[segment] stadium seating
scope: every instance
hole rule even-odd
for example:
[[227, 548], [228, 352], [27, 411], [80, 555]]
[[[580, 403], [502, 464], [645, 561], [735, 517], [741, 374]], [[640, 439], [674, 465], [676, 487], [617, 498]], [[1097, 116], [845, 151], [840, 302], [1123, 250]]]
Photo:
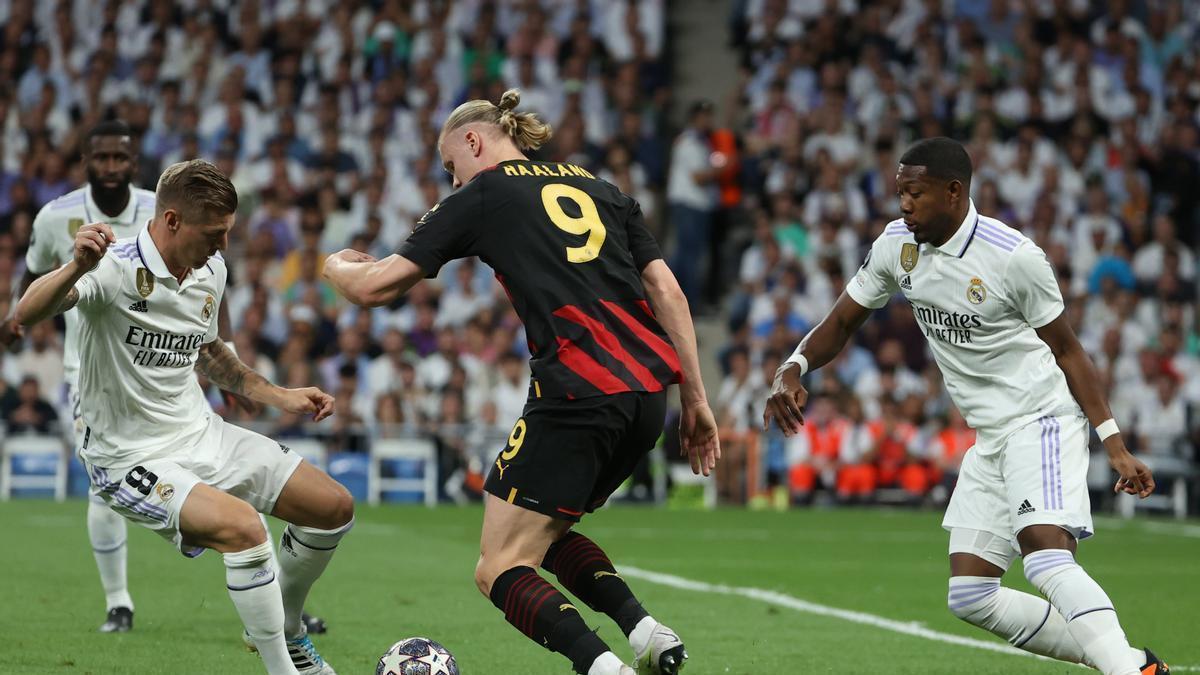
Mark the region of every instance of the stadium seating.
[[388, 438], [375, 440], [372, 445], [368, 491], [368, 502], [376, 505], [387, 496], [403, 493], [415, 493], [421, 496], [422, 503], [431, 507], [438, 502], [437, 465], [436, 445], [426, 438]]
[[13, 434], [6, 437], [0, 449], [0, 500], [9, 500], [15, 493], [32, 492], [41, 493], [50, 492], [56, 501], [63, 501], [67, 494], [68, 455], [64, 442], [58, 436], [30, 434]]

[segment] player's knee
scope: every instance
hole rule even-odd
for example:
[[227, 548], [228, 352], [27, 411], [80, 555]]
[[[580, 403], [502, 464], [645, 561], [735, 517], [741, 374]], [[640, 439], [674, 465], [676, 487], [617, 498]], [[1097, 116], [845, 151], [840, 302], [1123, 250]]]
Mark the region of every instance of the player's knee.
[[353, 498], [344, 486], [329, 479], [330, 487], [315, 493], [306, 510], [307, 513], [297, 521], [305, 527], [320, 530], [333, 531], [342, 529], [354, 519], [354, 503]]
[[338, 483], [336, 493], [331, 501], [331, 505], [326, 516], [326, 522], [321, 526], [327, 529], [336, 529], [342, 527], [351, 522], [354, 517], [354, 500], [350, 493]]
[[1000, 578], [955, 576], [950, 578], [947, 599], [947, 605], [950, 612], [961, 620], [977, 625], [985, 617], [991, 614], [990, 608], [999, 600]]
[[267, 540], [267, 535], [261, 519], [251, 506], [245, 504], [234, 509], [230, 516], [214, 538], [217, 544], [214, 548], [222, 552], [229, 552], [242, 551], [260, 545]]

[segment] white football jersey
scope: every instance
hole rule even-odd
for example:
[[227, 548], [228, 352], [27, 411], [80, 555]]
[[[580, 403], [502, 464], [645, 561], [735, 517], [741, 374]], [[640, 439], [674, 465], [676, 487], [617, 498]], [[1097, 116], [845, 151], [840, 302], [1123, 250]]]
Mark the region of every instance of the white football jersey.
[[[154, 216], [156, 193], [130, 186], [130, 198], [125, 209], [117, 216], [109, 216], [100, 210], [92, 199], [90, 185], [73, 191], [45, 205], [38, 213], [33, 224], [30, 244], [26, 256], [26, 267], [31, 273], [43, 275], [72, 259], [75, 234], [83, 224], [102, 222], [110, 225], [118, 239], [135, 236], [146, 220]], [[78, 320], [75, 310], [65, 313], [64, 370], [66, 382], [73, 387], [77, 384], [79, 363], [78, 348]]]
[[906, 297], [938, 363], [953, 401], [982, 440], [979, 450], [986, 452], [1012, 431], [1047, 415], [1082, 414], [1050, 349], [1034, 332], [1063, 314], [1064, 305], [1055, 274], [1041, 249], [1018, 231], [997, 220], [978, 215], [972, 201], [966, 218], [952, 237], [940, 247], [916, 243], [901, 219], [891, 222], [874, 244], [863, 266], [847, 286], [847, 295], [866, 308], [879, 309], [898, 291]]
[[79, 323], [79, 391], [81, 417], [86, 425], [80, 451], [87, 461], [102, 467], [123, 467], [140, 460], [164, 454], [203, 431], [210, 410], [193, 371], [199, 347], [217, 338], [218, 312], [227, 279], [227, 268], [220, 254], [213, 256], [204, 267], [192, 270], [180, 285], [168, 270], [146, 226], [135, 238], [122, 240], [111, 246], [96, 268], [77, 281]]

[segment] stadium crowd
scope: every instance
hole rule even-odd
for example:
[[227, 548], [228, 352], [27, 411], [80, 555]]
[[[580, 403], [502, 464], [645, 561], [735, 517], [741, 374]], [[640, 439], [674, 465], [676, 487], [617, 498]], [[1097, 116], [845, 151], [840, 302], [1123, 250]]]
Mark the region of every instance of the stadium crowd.
[[[491, 453], [521, 413], [528, 384], [528, 351], [520, 323], [490, 269], [472, 260], [446, 266], [437, 284], [421, 284], [399, 305], [364, 312], [339, 299], [320, 276], [324, 256], [348, 246], [383, 257], [395, 251], [419, 217], [449, 192], [450, 182], [437, 157], [437, 133], [450, 110], [467, 99], [497, 99], [506, 88], [518, 87], [524, 103], [556, 127], [553, 141], [540, 157], [583, 164], [639, 199], [651, 219], [657, 213], [655, 195], [665, 178], [667, 129], [664, 1], [615, 2], [353, 1], [257, 2], [253, 0], [0, 3], [0, 121], [3, 125], [0, 179], [0, 298], [17, 291], [33, 220], [40, 207], [84, 183], [78, 141], [100, 120], [116, 117], [128, 123], [141, 141], [136, 184], [152, 189], [163, 167], [194, 156], [212, 160], [232, 178], [240, 197], [239, 218], [227, 252], [232, 280], [225, 298], [241, 358], [278, 383], [322, 386], [337, 396], [338, 412], [330, 422], [313, 428], [298, 419], [228, 408], [214, 389], [210, 399], [220, 413], [279, 435], [320, 433], [331, 451], [365, 451], [371, 437], [417, 433], [436, 438], [444, 477]], [[9, 430], [47, 430], [64, 411], [60, 331], [48, 323], [31, 331], [17, 353], [4, 356], [0, 406]]]
[[[140, 137], [138, 185], [152, 189], [162, 168], [181, 159], [208, 157], [233, 179], [242, 201], [230, 251], [231, 285], [226, 297], [240, 357], [273, 380], [292, 386], [317, 383], [338, 397], [337, 416], [317, 429], [285, 416], [229, 409], [214, 390], [212, 405], [233, 419], [280, 435], [320, 433], [332, 450], [364, 451], [372, 438], [417, 432], [437, 439], [442, 477], [482, 472], [526, 400], [528, 351], [518, 319], [485, 265], [470, 260], [446, 266], [436, 284], [420, 284], [399, 305], [365, 311], [347, 305], [320, 279], [323, 256], [347, 246], [385, 257], [450, 187], [434, 147], [442, 120], [459, 102], [521, 88], [523, 107], [540, 112], [556, 131], [540, 158], [578, 163], [639, 199], [697, 313], [720, 309], [732, 336], [719, 353], [724, 382], [710, 382], [710, 394], [730, 438], [719, 480], [724, 497], [737, 502], [771, 486], [782, 504], [805, 500], [821, 487], [845, 500], [870, 499], [886, 486], [920, 499], [948, 484], [973, 435], [952, 408], [910, 310], [899, 302], [880, 312], [833, 365], [812, 375], [808, 430], [795, 441], [757, 431], [772, 372], [853, 275], [874, 236], [898, 212], [893, 183], [897, 156], [920, 136], [950, 135], [967, 141], [976, 169], [971, 193], [979, 210], [1021, 229], [1046, 250], [1058, 270], [1073, 323], [1109, 383], [1114, 412], [1139, 452], [1184, 458], [1200, 434], [1200, 337], [1197, 332], [1195, 247], [1200, 241], [1200, 7], [1185, 2], [1044, 2], [740, 0], [729, 29], [740, 58], [740, 82], [721, 105], [692, 104], [681, 132], [671, 128], [665, 0], [437, 1], [436, 0], [0, 2], [0, 297], [5, 305], [21, 279], [32, 221], [40, 207], [85, 182], [77, 151], [81, 135], [102, 118], [125, 119]], [[64, 411], [60, 330], [44, 323], [0, 362], [0, 409], [9, 430], [47, 430]]]
[[[889, 2], [745, 0], [732, 18], [731, 34], [741, 53], [741, 78], [722, 124], [739, 134], [741, 157], [725, 157], [715, 135], [708, 198], [701, 206], [710, 241], [681, 258], [709, 259], [696, 276], [718, 279], [715, 288], [735, 286], [730, 317], [731, 342], [722, 350], [723, 381], [717, 401], [726, 426], [753, 435], [760, 458], [749, 488], [775, 487], [779, 498], [806, 499], [821, 486], [841, 500], [871, 499], [881, 487], [915, 500], [931, 493], [942, 500], [974, 435], [952, 407], [911, 310], [901, 299], [875, 315], [854, 345], [810, 378], [807, 432], [790, 441], [776, 431], [760, 436], [762, 405], [777, 366], [812, 325], [823, 317], [886, 223], [900, 216], [894, 181], [897, 159], [909, 142], [943, 134], [964, 140], [976, 168], [970, 191], [978, 211], [1016, 226], [1045, 250], [1057, 271], [1072, 325], [1106, 381], [1112, 408], [1134, 450], [1152, 457], [1164, 489], [1186, 465], [1200, 436], [1200, 339], [1197, 321], [1196, 247], [1200, 238], [1200, 6], [1179, 2]], [[702, 106], [693, 110], [692, 125], [706, 130], [714, 121]], [[741, 476], [727, 476], [726, 492], [741, 496], [747, 483]], [[696, 220], [675, 220], [677, 231]]]

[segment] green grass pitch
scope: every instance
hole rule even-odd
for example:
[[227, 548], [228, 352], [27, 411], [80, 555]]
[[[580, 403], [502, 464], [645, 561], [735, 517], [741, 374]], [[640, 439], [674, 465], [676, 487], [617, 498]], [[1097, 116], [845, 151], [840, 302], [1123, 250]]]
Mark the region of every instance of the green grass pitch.
[[[135, 631], [120, 636], [94, 633], [103, 616], [103, 600], [85, 533], [85, 504], [20, 501], [0, 504], [0, 530], [8, 534], [0, 558], [4, 604], [0, 617], [0, 674], [216, 673], [226, 675], [263, 673], [259, 659], [241, 647], [239, 622], [225, 591], [220, 557], [210, 552], [195, 560], [186, 560], [155, 535], [138, 527], [130, 527], [129, 574], [137, 609]], [[767, 589], [815, 603], [923, 625], [934, 631], [988, 640], [993, 638], [953, 618], [945, 608], [946, 540], [936, 513], [897, 511], [795, 511], [787, 513], [670, 511], [614, 507], [586, 519], [580, 527], [622, 564], [708, 583]], [[310, 596], [309, 608], [327, 619], [331, 630], [315, 642], [340, 675], [372, 674], [377, 657], [396, 639], [422, 634], [447, 644], [466, 675], [568, 674], [568, 662], [526, 640], [475, 590], [472, 580], [482, 511], [476, 508], [359, 507], [357, 525]], [[1069, 673], [1084, 672], [1075, 667], [935, 641], [733, 595], [681, 589], [628, 578], [648, 609], [682, 635], [692, 656], [684, 673]], [[1200, 526], [1157, 521], [1125, 523], [1101, 518], [1098, 537], [1082, 545], [1080, 559], [1111, 595], [1134, 645], [1148, 644], [1182, 672], [1200, 670], [1200, 640], [1196, 640], [1200, 586]], [[587, 619], [624, 659], [633, 658], [615, 625], [581, 607]], [[1005, 582], [1028, 590], [1018, 564]]]

